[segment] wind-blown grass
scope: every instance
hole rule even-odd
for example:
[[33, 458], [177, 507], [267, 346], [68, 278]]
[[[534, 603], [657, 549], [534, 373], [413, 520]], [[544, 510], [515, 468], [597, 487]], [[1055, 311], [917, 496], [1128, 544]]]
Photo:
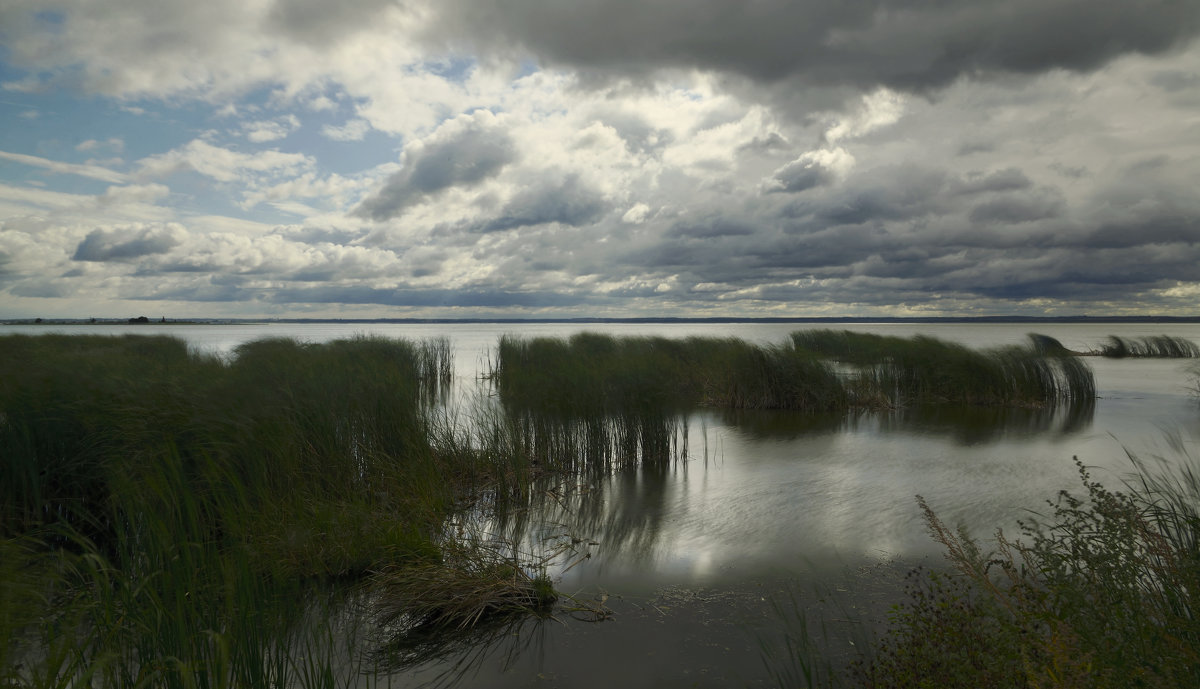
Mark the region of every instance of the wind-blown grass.
[[792, 333], [792, 342], [798, 350], [806, 350], [849, 366], [852, 372], [846, 382], [851, 398], [858, 404], [881, 404], [892, 406], [915, 403], [946, 403], [984, 405], [1039, 405], [1094, 399], [1095, 385], [1090, 369], [1080, 360], [1066, 354], [1065, 348], [1049, 337], [1032, 335], [1029, 347], [1008, 346], [985, 351], [972, 350], [962, 345], [923, 336], [900, 338], [846, 331], [812, 330]]
[[1100, 347], [1099, 352], [1101, 356], [1113, 358], [1200, 358], [1200, 348], [1193, 342], [1185, 338], [1165, 335], [1136, 338], [1128, 338], [1112, 335], [1105, 344]]
[[1091, 370], [1049, 337], [1033, 336], [1029, 347], [1006, 347], [983, 352], [927, 337], [906, 339], [835, 331], [800, 331], [785, 345], [758, 345], [734, 339], [704, 338], [615, 337], [584, 332], [569, 339], [501, 337], [490, 376], [502, 405], [490, 424], [492, 449], [529, 458], [530, 465], [552, 470], [607, 472], [639, 464], [670, 462], [686, 450], [686, 413], [700, 407], [740, 410], [774, 409], [812, 413], [844, 412], [852, 408], [945, 403], [1002, 406], [1083, 405], [1096, 397]]
[[781, 409], [819, 411], [842, 408], [845, 394], [833, 370], [810, 354], [783, 347], [761, 347], [735, 339], [691, 338], [681, 340], [645, 337], [621, 338], [585, 333], [566, 339], [505, 337], [500, 340], [491, 379], [498, 392], [503, 411], [501, 435], [512, 450], [530, 457], [533, 466], [559, 471], [605, 473], [636, 465], [667, 464], [686, 453], [686, 412], [699, 406], [714, 406], [737, 409]]
[[734, 339], [692, 337], [680, 340], [654, 337], [621, 338], [585, 333], [567, 339], [539, 338], [529, 340], [507, 337], [501, 339], [493, 377], [504, 402], [523, 408], [567, 414], [601, 414], [644, 409], [675, 411], [705, 406], [745, 409], [784, 409], [811, 411], [838, 409], [845, 403], [835, 371], [810, 354], [790, 347], [761, 346]]
[[858, 686], [875, 687], [1111, 687], [1169, 687], [1200, 686], [1200, 627], [1195, 598], [1200, 589], [1200, 556], [1196, 548], [1200, 527], [1200, 485], [1191, 460], [1180, 469], [1152, 468], [1134, 457], [1137, 474], [1121, 491], [1111, 490], [1092, 479], [1087, 469], [1077, 460], [1084, 496], [1063, 492], [1050, 504], [1051, 513], [1023, 524], [1021, 541], [996, 533], [996, 552], [985, 554], [971, 535], [948, 528], [924, 501], [919, 501], [932, 535], [943, 546], [952, 567], [951, 573], [917, 573], [910, 589], [910, 601], [895, 611], [891, 630], [870, 660], [858, 666]]
[[873, 640], [858, 639], [861, 655], [840, 672], [827, 655], [829, 646], [803, 617], [795, 618], [796, 604], [777, 613], [785, 626], [788, 655], [764, 647], [768, 672], [783, 686], [895, 689], [1056, 688], [1152, 687], [1165, 689], [1200, 686], [1200, 620], [1195, 599], [1200, 589], [1200, 479], [1194, 458], [1181, 453], [1181, 462], [1148, 463], [1131, 454], [1135, 473], [1116, 491], [1103, 486], [1076, 458], [1083, 494], [1063, 491], [1049, 505], [1049, 512], [1022, 523], [1019, 540], [997, 531], [990, 553], [970, 533], [947, 526], [924, 499], [917, 499], [932, 537], [943, 546], [949, 569], [917, 567], [903, 581], [905, 600], [891, 608], [884, 631]]

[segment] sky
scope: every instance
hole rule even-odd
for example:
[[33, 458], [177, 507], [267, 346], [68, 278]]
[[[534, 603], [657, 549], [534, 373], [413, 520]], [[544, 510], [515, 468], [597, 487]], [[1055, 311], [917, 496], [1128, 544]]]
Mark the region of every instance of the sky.
[[1187, 0], [436, 0], [5, 0], [0, 5], [0, 318], [168, 317], [439, 318], [1200, 315], [1200, 3]]

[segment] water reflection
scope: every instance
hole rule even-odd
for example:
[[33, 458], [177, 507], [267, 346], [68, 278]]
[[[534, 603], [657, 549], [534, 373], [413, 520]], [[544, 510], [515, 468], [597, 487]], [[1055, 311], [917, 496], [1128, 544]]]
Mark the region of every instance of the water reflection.
[[493, 665], [497, 659], [500, 672], [508, 671], [524, 654], [536, 655], [544, 647], [546, 619], [524, 617], [480, 622], [468, 627], [441, 627], [423, 630], [417, 629], [393, 636], [373, 653], [374, 666], [383, 673], [404, 673], [416, 678], [421, 687], [452, 687], [477, 673], [486, 661]]
[[749, 436], [761, 439], [792, 440], [821, 434], [840, 433], [910, 434], [928, 436], [945, 437], [960, 445], [972, 445], [1018, 439], [1073, 434], [1088, 430], [1092, 425], [1096, 407], [1094, 398], [1040, 407], [1006, 407], [955, 405], [915, 405], [883, 410], [859, 410], [848, 413], [808, 414], [770, 410], [737, 410], [722, 412], [719, 417], [721, 422]]
[[[946, 437], [961, 445], [974, 445], [1009, 440], [1073, 434], [1088, 430], [1092, 425], [1095, 412], [1095, 399], [1086, 399], [1070, 403], [1036, 408], [953, 406], [942, 405], [905, 408], [878, 414], [874, 420], [851, 419], [847, 431], [867, 431], [873, 423], [881, 433], [908, 433]], [[866, 421], [862, 427], [855, 425], [861, 421]]]
[[911, 498], [918, 491], [950, 502], [960, 499], [967, 484], [987, 491], [986, 498], [975, 498], [970, 505], [984, 519], [1009, 512], [1025, 499], [1013, 490], [1023, 490], [1029, 466], [1047, 472], [1047, 448], [1091, 428], [1096, 404], [1090, 400], [1041, 408], [1002, 408], [927, 406], [833, 415], [774, 411], [694, 412], [658, 426], [665, 437], [650, 442], [652, 446], [676, 445], [680, 428], [687, 431], [686, 451], [671, 461], [635, 463], [609, 476], [595, 474], [553, 475], [536, 485], [517, 509], [500, 510], [489, 528], [536, 554], [567, 541], [572, 546], [551, 569], [552, 575], [579, 587], [601, 580], [623, 586], [681, 577], [690, 580], [708, 580], [750, 566], [794, 566], [802, 557], [829, 558], [841, 553], [903, 552], [926, 540]]

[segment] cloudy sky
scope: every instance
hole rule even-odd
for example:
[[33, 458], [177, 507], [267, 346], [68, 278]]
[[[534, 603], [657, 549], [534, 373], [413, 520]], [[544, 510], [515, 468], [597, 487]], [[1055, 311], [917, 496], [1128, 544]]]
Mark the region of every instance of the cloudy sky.
[[255, 316], [329, 317], [1106, 315], [1200, 314], [1200, 3], [1189, 0], [209, 0], [3, 0], [0, 20], [0, 317]]

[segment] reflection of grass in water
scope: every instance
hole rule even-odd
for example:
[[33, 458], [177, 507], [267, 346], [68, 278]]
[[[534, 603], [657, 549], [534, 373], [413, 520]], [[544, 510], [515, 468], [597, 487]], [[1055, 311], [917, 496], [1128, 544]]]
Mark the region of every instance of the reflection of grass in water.
[[[475, 434], [477, 452], [516, 458], [506, 465], [597, 476], [640, 465], [668, 465], [687, 453], [686, 413], [697, 408], [800, 411], [826, 421], [853, 408], [901, 407], [906, 405], [951, 404], [1052, 408], [1065, 404], [1073, 409], [1066, 416], [1084, 418], [1096, 392], [1090, 369], [1051, 338], [1031, 335], [1031, 345], [979, 352], [928, 337], [900, 338], [831, 331], [800, 331], [783, 346], [757, 345], [734, 339], [703, 338], [617, 337], [585, 333], [566, 339], [501, 337], [489, 378], [497, 391], [501, 407], [476, 417], [485, 419]], [[830, 359], [850, 368], [839, 374]], [[517, 494], [528, 481], [517, 480]]]

